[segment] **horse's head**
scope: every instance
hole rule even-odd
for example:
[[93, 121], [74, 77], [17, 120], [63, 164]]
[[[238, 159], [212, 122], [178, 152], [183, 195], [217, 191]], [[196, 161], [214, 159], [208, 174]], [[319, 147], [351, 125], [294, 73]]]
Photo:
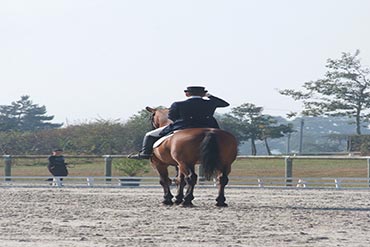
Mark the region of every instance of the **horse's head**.
[[146, 110], [152, 113], [150, 118], [152, 126], [156, 129], [157, 128], [165, 126], [173, 122], [169, 119], [168, 118], [168, 109], [154, 108], [148, 107], [147, 105]]

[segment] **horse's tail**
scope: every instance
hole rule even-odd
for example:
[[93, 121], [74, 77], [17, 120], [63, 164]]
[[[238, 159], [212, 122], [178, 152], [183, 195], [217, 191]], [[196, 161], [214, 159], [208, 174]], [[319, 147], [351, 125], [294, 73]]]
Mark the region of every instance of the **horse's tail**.
[[209, 180], [215, 175], [217, 167], [219, 167], [220, 160], [219, 155], [219, 149], [216, 136], [216, 133], [211, 131], [207, 131], [209, 132], [206, 132], [205, 136], [201, 143], [200, 150], [200, 162], [203, 168], [205, 179]]

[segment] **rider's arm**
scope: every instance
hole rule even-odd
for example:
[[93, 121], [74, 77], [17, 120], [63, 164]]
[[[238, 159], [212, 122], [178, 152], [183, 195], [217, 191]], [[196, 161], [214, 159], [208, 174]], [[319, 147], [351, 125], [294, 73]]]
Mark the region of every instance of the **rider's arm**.
[[230, 105], [229, 103], [219, 98], [208, 93], [207, 92], [206, 97], [207, 97], [212, 101], [214, 102], [217, 107], [226, 107]]

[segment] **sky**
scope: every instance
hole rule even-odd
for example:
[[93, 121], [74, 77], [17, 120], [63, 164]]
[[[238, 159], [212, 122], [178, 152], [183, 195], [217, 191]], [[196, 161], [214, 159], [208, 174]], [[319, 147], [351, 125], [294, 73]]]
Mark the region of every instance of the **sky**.
[[0, 0], [0, 80], [1, 86], [0, 105], [8, 105], [17, 100], [23, 95], [29, 95], [33, 103], [46, 106], [48, 115], [54, 115], [54, 122], [72, 124], [100, 119], [125, 121], [146, 107], [169, 106], [172, 102], [185, 99], [184, 90], [187, 86], [205, 86], [210, 93], [229, 102], [230, 107], [216, 110], [221, 114], [245, 103], [251, 103], [263, 107], [265, 114], [284, 116], [289, 112], [302, 110], [301, 104], [279, 94], [278, 89], [300, 89], [305, 82], [322, 78], [326, 70], [325, 66], [328, 58], [340, 58], [343, 51], [353, 53], [359, 48], [362, 65], [370, 66], [370, 1], [364, 0], [168, 0]]

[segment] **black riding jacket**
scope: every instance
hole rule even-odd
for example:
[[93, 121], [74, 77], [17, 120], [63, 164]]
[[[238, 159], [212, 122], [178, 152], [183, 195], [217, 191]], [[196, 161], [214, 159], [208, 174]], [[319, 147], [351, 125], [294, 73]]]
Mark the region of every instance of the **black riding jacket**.
[[216, 120], [213, 115], [217, 107], [226, 107], [230, 104], [221, 99], [214, 96], [209, 96], [209, 99], [205, 99], [200, 97], [194, 97], [194, 96], [186, 100], [175, 102], [170, 106], [168, 118], [174, 122], [169, 125], [161, 131], [160, 135], [163, 136], [168, 134], [176, 130], [184, 129], [189, 128], [220, 128]]

